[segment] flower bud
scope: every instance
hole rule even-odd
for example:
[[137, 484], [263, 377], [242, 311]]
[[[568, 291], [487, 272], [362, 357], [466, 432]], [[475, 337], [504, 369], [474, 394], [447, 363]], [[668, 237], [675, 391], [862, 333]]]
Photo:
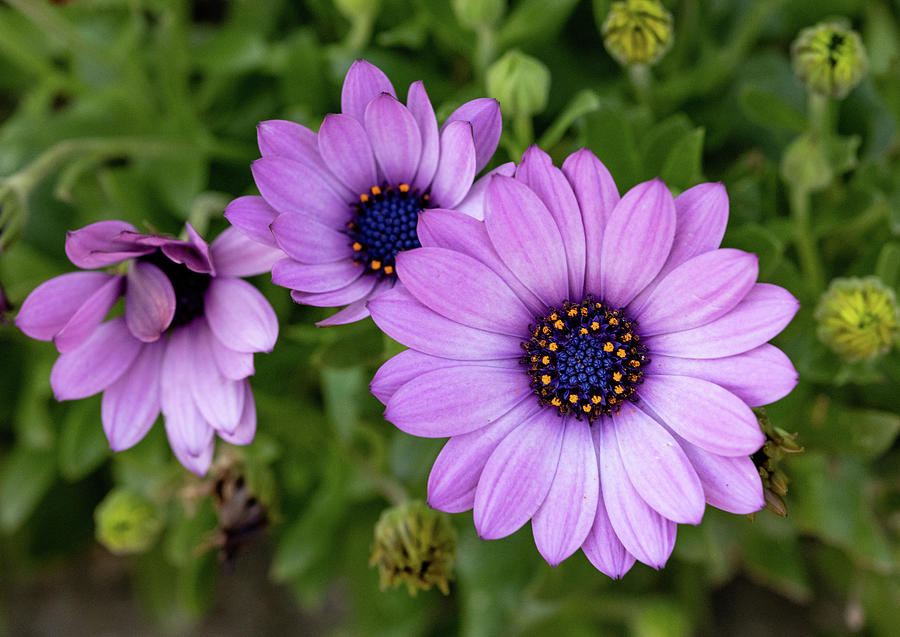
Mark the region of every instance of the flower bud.
[[445, 595], [449, 593], [449, 585], [456, 554], [456, 534], [446, 515], [430, 508], [421, 501], [412, 501], [383, 512], [375, 526], [374, 549], [369, 565], [378, 567], [380, 574], [380, 586], [382, 590], [405, 584], [413, 597], [420, 590], [429, 590], [435, 584]]
[[122, 555], [142, 552], [150, 548], [156, 540], [162, 527], [162, 521], [155, 506], [143, 496], [133, 491], [121, 489], [113, 489], [103, 500], [94, 511], [95, 525], [95, 533], [97, 540], [113, 553]]
[[790, 479], [780, 466], [780, 462], [786, 454], [792, 454], [802, 452], [804, 448], [796, 442], [797, 434], [789, 434], [781, 428], [772, 425], [763, 407], [754, 409], [761, 429], [766, 436], [767, 440], [761, 449], [754, 454], [752, 458], [761, 478], [766, 509], [773, 513], [782, 517], [786, 516], [787, 509], [782, 497], [787, 494]]
[[486, 78], [488, 94], [499, 101], [504, 113], [516, 118], [521, 117], [529, 117], [544, 110], [548, 100], [550, 84], [550, 72], [542, 62], [517, 50], [511, 50], [489, 67]]
[[506, 9], [506, 0], [453, 0], [452, 7], [458, 21], [467, 28], [474, 30], [485, 26], [489, 27], [495, 25], [503, 15]]
[[656, 63], [672, 46], [674, 33], [672, 17], [659, 0], [627, 0], [618, 2], [613, 2], [608, 15], [602, 26], [601, 31], [607, 51], [623, 66], [638, 65], [650, 65]]
[[887, 352], [900, 331], [900, 316], [894, 291], [885, 285], [875, 275], [863, 278], [840, 278], [833, 280], [821, 298], [814, 315], [818, 323], [817, 333], [821, 341], [849, 362], [872, 359]]
[[792, 63], [795, 75], [811, 92], [840, 99], [845, 97], [861, 80], [867, 70], [867, 58], [865, 48], [858, 34], [845, 23], [838, 21], [833, 22], [824, 22], [802, 30], [791, 46]]

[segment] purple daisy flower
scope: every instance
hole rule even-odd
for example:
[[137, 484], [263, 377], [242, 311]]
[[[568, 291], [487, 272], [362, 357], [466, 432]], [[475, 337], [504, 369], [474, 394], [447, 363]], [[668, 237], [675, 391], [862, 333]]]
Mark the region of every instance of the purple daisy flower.
[[757, 257], [739, 250], [718, 248], [726, 226], [729, 204], [722, 184], [700, 184], [674, 199], [659, 179], [635, 186], [621, 198], [608, 171], [592, 153], [583, 149], [568, 157], [560, 171], [541, 150], [531, 147], [513, 177], [495, 176], [485, 190], [483, 222], [454, 211], [425, 211], [419, 219], [418, 235], [423, 247], [398, 255], [399, 286], [369, 303], [373, 319], [386, 334], [410, 348], [384, 364], [371, 384], [372, 391], [386, 406], [385, 417], [403, 431], [423, 437], [450, 437], [434, 464], [428, 483], [429, 505], [451, 513], [474, 508], [476, 530], [485, 540], [508, 536], [530, 520], [540, 554], [554, 566], [580, 548], [597, 569], [618, 579], [638, 560], [658, 569], [665, 564], [674, 546], [677, 523], [699, 524], [707, 504], [735, 513], [750, 513], [765, 505], [760, 478], [750, 456], [765, 440], [750, 406], [767, 404], [788, 394], [798, 381], [793, 365], [781, 351], [766, 342], [785, 327], [799, 308], [796, 299], [781, 287], [757, 282]]
[[[25, 299], [15, 323], [29, 337], [54, 342], [60, 354], [49, 378], [57, 400], [73, 400], [102, 392], [102, 423], [112, 451], [122, 451], [141, 441], [162, 410], [171, 447], [181, 463], [196, 474], [205, 474], [213, 456], [214, 433], [231, 444], [250, 444], [256, 432], [255, 404], [248, 379], [254, 372], [253, 353], [272, 350], [279, 331], [274, 311], [260, 292], [239, 277], [266, 272], [280, 255], [278, 251], [250, 240], [234, 228], [227, 229], [210, 246], [187, 224], [188, 241], [138, 233], [130, 223], [104, 220], [68, 234], [65, 247], [68, 258], [77, 267], [94, 270], [63, 274], [40, 285]], [[103, 322], [109, 312], [124, 295], [124, 314]], [[110, 271], [95, 270], [120, 264]]]
[[[492, 98], [475, 99], [458, 108], [439, 129], [435, 113], [422, 82], [414, 82], [409, 88], [406, 105], [400, 102], [387, 75], [366, 60], [356, 60], [345, 77], [341, 98], [342, 114], [327, 114], [317, 134], [300, 124], [278, 120], [262, 122], [257, 129], [261, 158], [253, 163], [252, 172], [261, 196], [239, 197], [228, 206], [225, 216], [256, 241], [283, 249], [287, 256], [273, 267], [272, 282], [291, 289], [295, 302], [322, 307], [348, 306], [319, 325], [335, 325], [356, 321], [370, 315], [365, 303], [396, 285], [396, 254], [420, 246], [416, 231], [418, 214], [425, 208], [451, 208], [478, 215], [486, 179], [474, 182], [475, 175], [488, 163], [499, 142], [502, 127], [499, 106]], [[515, 166], [510, 162], [492, 172], [511, 176]]]

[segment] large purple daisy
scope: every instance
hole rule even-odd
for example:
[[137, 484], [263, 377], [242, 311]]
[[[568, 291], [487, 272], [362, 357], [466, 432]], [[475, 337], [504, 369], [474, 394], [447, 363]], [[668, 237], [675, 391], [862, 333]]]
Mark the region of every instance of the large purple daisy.
[[[489, 98], [474, 99], [455, 110], [439, 130], [435, 113], [422, 82], [414, 82], [409, 88], [406, 106], [399, 101], [388, 77], [374, 65], [360, 59], [352, 64], [345, 78], [341, 97], [342, 113], [326, 116], [317, 134], [300, 124], [277, 120], [262, 122], [257, 129], [261, 157], [251, 167], [260, 195], [237, 198], [227, 208], [225, 217], [255, 240], [283, 249], [287, 256], [273, 267], [272, 282], [291, 289], [296, 302], [323, 307], [348, 306], [319, 325], [351, 323], [369, 315], [366, 302], [396, 285], [396, 254], [420, 246], [416, 230], [419, 212], [439, 206], [479, 214], [485, 179], [473, 184], [475, 175], [489, 162], [502, 134], [498, 102]], [[493, 171], [511, 176], [512, 162]]]
[[[254, 373], [253, 352], [272, 350], [279, 331], [274, 311], [259, 291], [239, 277], [266, 272], [281, 253], [250, 240], [231, 227], [209, 245], [187, 224], [188, 241], [138, 233], [132, 225], [121, 221], [101, 221], [67, 234], [66, 252], [73, 265], [94, 271], [73, 272], [48, 280], [26, 297], [15, 324], [30, 337], [54, 342], [60, 353], [49, 379], [57, 400], [80, 399], [103, 391], [102, 423], [113, 452], [128, 449], [143, 438], [162, 410], [171, 447], [182, 464], [195, 473], [204, 474], [212, 459], [215, 433], [231, 444], [249, 444], [256, 432], [255, 406], [248, 378]], [[104, 322], [111, 309], [124, 295], [124, 314]], [[117, 266], [110, 271], [95, 269]]]
[[726, 226], [729, 202], [722, 184], [700, 184], [674, 199], [659, 179], [640, 184], [621, 197], [605, 166], [586, 149], [569, 156], [560, 171], [538, 148], [530, 148], [513, 177], [495, 176], [485, 190], [483, 222], [454, 211], [431, 210], [421, 214], [417, 232], [423, 247], [398, 255], [399, 286], [369, 303], [374, 321], [390, 336], [411, 348], [388, 361], [373, 379], [372, 392], [386, 404], [386, 418], [408, 434], [450, 438], [434, 464], [428, 483], [428, 502], [437, 509], [455, 513], [473, 508], [478, 535], [489, 540], [512, 534], [530, 519], [538, 552], [554, 566], [580, 548], [597, 569], [618, 579], [638, 560], [659, 569], [674, 547], [677, 523], [699, 524], [707, 503], [733, 513], [752, 513], [764, 505], [760, 478], [750, 456], [765, 440], [750, 407], [780, 399], [796, 385], [797, 375], [786, 355], [766, 342], [784, 328], [799, 308], [796, 299], [781, 287], [757, 282], [757, 257], [739, 250], [718, 248]]

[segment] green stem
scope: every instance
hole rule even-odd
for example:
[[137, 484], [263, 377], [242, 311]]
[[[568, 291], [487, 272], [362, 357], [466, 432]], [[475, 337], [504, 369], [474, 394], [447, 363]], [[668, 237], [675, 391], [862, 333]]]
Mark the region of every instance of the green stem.
[[794, 238], [800, 261], [801, 268], [810, 288], [811, 297], [815, 299], [824, 288], [824, 277], [821, 261], [815, 238], [810, 227], [810, 202], [809, 193], [804, 189], [789, 185], [789, 197], [791, 213], [794, 220]]
[[638, 103], [645, 105], [649, 105], [651, 96], [652, 76], [649, 66], [645, 64], [636, 64], [627, 66], [628, 77], [636, 96]]
[[486, 75], [487, 69], [496, 56], [496, 37], [492, 26], [487, 25], [483, 25], [476, 28], [477, 43], [473, 59], [476, 77], [482, 84]]
[[828, 97], [813, 93], [809, 93], [808, 98], [808, 124], [811, 137], [817, 141], [825, 141], [832, 135], [831, 101]]
[[532, 118], [528, 115], [518, 115], [513, 120], [513, 136], [515, 143], [516, 155], [512, 158], [518, 162], [524, 152], [534, 141], [534, 135]]

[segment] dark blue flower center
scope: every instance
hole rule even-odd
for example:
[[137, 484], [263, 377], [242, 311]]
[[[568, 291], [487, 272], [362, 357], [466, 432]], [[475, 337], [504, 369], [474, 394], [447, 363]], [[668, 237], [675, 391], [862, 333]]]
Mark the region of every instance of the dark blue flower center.
[[175, 263], [158, 250], [153, 253], [139, 258], [140, 261], [153, 264], [161, 270], [170, 281], [174, 289], [176, 304], [175, 315], [169, 327], [173, 328], [185, 325], [204, 314], [204, 295], [211, 281], [212, 277], [208, 274], [194, 272], [182, 264]]
[[420, 195], [406, 183], [395, 187], [372, 187], [370, 193], [360, 194], [360, 203], [354, 205], [354, 216], [347, 226], [346, 234], [350, 237], [355, 262], [366, 267], [368, 271], [382, 277], [396, 277], [395, 257], [399, 252], [421, 247], [416, 231], [419, 212], [428, 207], [429, 197], [427, 193]]
[[627, 318], [620, 309], [613, 309], [589, 296], [577, 304], [565, 301], [560, 308], [553, 308], [544, 316], [536, 318], [536, 324], [531, 327], [531, 338], [522, 344], [526, 354], [521, 360], [531, 379], [530, 385], [542, 404], [556, 407], [560, 415], [571, 414], [579, 419], [586, 418], [591, 422], [602, 416], [616, 414], [624, 401], [635, 401], [637, 387], [643, 380], [644, 369], [649, 362], [647, 348], [639, 343], [641, 337], [635, 332], [636, 322]]

